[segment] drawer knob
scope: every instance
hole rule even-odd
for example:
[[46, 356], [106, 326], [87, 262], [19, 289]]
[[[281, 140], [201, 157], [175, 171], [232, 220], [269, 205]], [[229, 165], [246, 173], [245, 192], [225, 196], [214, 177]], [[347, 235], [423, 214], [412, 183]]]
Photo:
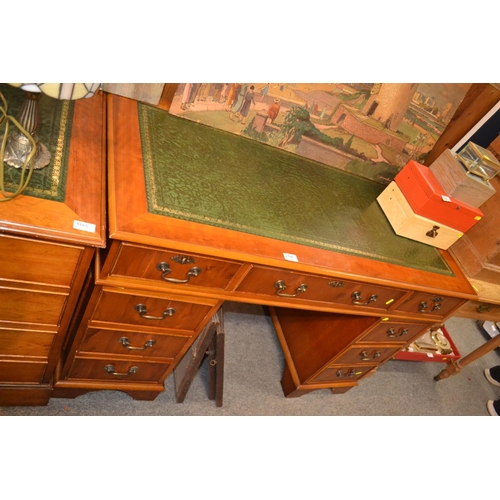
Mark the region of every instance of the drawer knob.
[[374, 302], [378, 299], [378, 295], [374, 294], [371, 295], [366, 302], [361, 302], [361, 292], [357, 291], [355, 291], [351, 296], [353, 305], [365, 306], [371, 304], [369, 303]]
[[356, 372], [356, 370], [355, 369], [351, 369], [349, 372], [345, 373], [340, 369], [336, 372], [336, 376], [339, 378], [350, 377], [355, 377], [361, 373], [362, 372]]
[[387, 336], [390, 338], [397, 338], [402, 336], [408, 334], [408, 329], [400, 329], [399, 335], [394, 327], [387, 330]]
[[177, 311], [173, 308], [168, 308], [163, 312], [161, 316], [152, 316], [147, 314], [147, 309], [145, 305], [143, 304], [136, 304], [134, 308], [139, 314], [142, 318], [150, 320], [161, 320], [165, 319], [165, 318], [173, 315]]
[[276, 292], [278, 296], [292, 298], [297, 296], [298, 294], [303, 293], [307, 290], [308, 286], [307, 284], [301, 284], [298, 288], [297, 286], [296, 290], [294, 294], [286, 294], [282, 292], [287, 288], [287, 287], [284, 281], [283, 280], [279, 280], [273, 285], [278, 289], [277, 292]]
[[125, 348], [131, 350], [143, 350], [150, 347], [153, 347], [156, 342], [156, 340], [152, 339], [149, 340], [145, 342], [145, 343], [142, 347], [138, 347], [132, 346], [131, 347], [129, 339], [126, 337], [122, 337], [117, 341]]
[[160, 278], [170, 283], [180, 284], [189, 282], [191, 277], [196, 277], [203, 271], [198, 267], [193, 267], [188, 271], [186, 275], [186, 279], [179, 279], [166, 277], [171, 273], [171, 269], [168, 263], [164, 262], [159, 262], [156, 267], [162, 274]]
[[140, 370], [137, 366], [133, 366], [129, 369], [127, 373], [123, 373], [115, 372], [114, 366], [110, 364], [104, 367], [104, 370], [109, 374], [115, 376], [128, 376], [132, 374], [136, 373]]

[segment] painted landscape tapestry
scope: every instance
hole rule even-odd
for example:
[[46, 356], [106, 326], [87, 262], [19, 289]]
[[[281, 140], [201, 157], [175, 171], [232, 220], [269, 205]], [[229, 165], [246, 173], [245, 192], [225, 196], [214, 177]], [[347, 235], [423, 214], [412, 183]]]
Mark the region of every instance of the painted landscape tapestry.
[[170, 110], [173, 114], [220, 129], [242, 135], [378, 182], [385, 185], [391, 182], [396, 174], [411, 159], [422, 163], [453, 116], [471, 84], [455, 83], [373, 83], [363, 84], [345, 83], [315, 84], [295, 83], [185, 83], [178, 86]]

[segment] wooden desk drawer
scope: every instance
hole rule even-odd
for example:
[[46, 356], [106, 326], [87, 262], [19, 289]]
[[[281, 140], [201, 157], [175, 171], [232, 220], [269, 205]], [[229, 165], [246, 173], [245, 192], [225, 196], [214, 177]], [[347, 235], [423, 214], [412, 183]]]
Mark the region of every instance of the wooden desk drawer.
[[409, 323], [387, 322], [382, 321], [367, 331], [367, 333], [360, 339], [358, 339], [357, 343], [369, 342], [394, 343], [408, 343], [413, 339], [423, 334], [429, 327], [429, 325], [418, 323]]
[[468, 301], [453, 315], [455, 316], [473, 319], [500, 322], [500, 305], [496, 304], [492, 304], [481, 301]]
[[365, 346], [356, 345], [351, 347], [345, 352], [333, 360], [331, 364], [366, 364], [377, 365], [383, 362], [400, 350], [400, 347], [387, 346], [383, 346], [376, 344], [368, 344]]
[[327, 367], [321, 372], [307, 382], [310, 383], [335, 382], [340, 382], [348, 380], [358, 380], [374, 369], [376, 369], [376, 365], [357, 366], [333, 365]]
[[112, 266], [109, 275], [113, 276], [130, 277], [162, 283], [163, 282], [180, 286], [187, 284], [191, 285], [223, 289], [225, 288], [241, 266], [239, 263], [200, 256], [195, 254], [186, 254], [175, 251], [167, 251], [122, 243], [118, 252], [116, 260]]
[[0, 322], [9, 322], [22, 324], [56, 326], [58, 326], [67, 297], [65, 294], [46, 293], [10, 288], [0, 288]]
[[0, 355], [23, 357], [21, 356], [31, 356], [47, 358], [49, 354], [54, 338], [54, 334], [41, 332], [35, 332], [0, 328]]
[[108, 289], [101, 292], [97, 306], [91, 319], [91, 325], [95, 322], [104, 322], [110, 324], [140, 326], [183, 331], [187, 334], [192, 334], [212, 309], [212, 305], [200, 304], [134, 294], [123, 294]]
[[386, 310], [395, 302], [404, 296], [406, 291], [373, 285], [310, 275], [305, 275], [277, 269], [254, 266], [247, 275], [237, 289], [238, 292], [250, 293], [295, 300], [310, 300], [352, 306]]
[[76, 357], [74, 361], [69, 374], [69, 378], [105, 381], [111, 381], [116, 383], [139, 382], [155, 382], [161, 379], [169, 365], [164, 363], [157, 363], [128, 361], [109, 359], [97, 359]]
[[47, 364], [44, 362], [33, 362], [2, 360], [0, 363], [0, 382], [5, 383], [41, 383]]
[[82, 252], [81, 248], [72, 246], [0, 235], [0, 263], [2, 279], [30, 283], [36, 283], [68, 287], [71, 285], [74, 273]]
[[446, 316], [457, 307], [461, 304], [465, 302], [463, 299], [447, 297], [438, 295], [433, 295], [425, 293], [414, 292], [411, 297], [397, 307], [395, 310], [403, 312], [426, 314], [438, 317], [442, 317]]
[[129, 355], [147, 357], [167, 358], [171, 360], [177, 356], [181, 350], [190, 339], [190, 337], [177, 335], [155, 334], [97, 329], [91, 329], [89, 328], [79, 349], [80, 352], [93, 353], [103, 353]]

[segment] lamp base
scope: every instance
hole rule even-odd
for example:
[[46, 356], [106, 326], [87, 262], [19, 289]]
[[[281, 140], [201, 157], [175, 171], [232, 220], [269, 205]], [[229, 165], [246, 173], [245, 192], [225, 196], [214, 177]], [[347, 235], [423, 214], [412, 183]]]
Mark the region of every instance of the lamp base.
[[[25, 135], [17, 131], [13, 131], [10, 135], [7, 141], [4, 156], [4, 162], [13, 167], [18, 168], [22, 168], [27, 157], [31, 151], [32, 147]], [[50, 163], [51, 155], [46, 146], [39, 142], [37, 137], [33, 134], [33, 138], [35, 141], [37, 150], [29, 165], [36, 170], [45, 167]], [[4, 138], [0, 136], [0, 142]]]

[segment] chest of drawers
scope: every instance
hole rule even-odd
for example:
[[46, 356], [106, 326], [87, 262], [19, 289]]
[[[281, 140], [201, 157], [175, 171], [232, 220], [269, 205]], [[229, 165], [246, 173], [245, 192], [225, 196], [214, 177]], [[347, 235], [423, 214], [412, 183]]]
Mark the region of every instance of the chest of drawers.
[[[105, 104], [103, 95], [98, 94], [91, 99], [77, 101], [66, 110], [72, 117], [71, 129], [66, 140], [59, 143], [60, 156], [54, 155], [50, 167], [52, 171], [52, 183], [48, 188], [36, 178], [24, 195], [0, 204], [0, 405], [46, 405], [53, 392], [54, 376], [68, 338], [67, 334], [96, 249], [105, 246], [104, 188], [105, 184]], [[47, 98], [48, 111], [54, 106], [61, 106], [59, 102]], [[86, 223], [89, 230], [76, 229], [75, 221]], [[59, 138], [67, 126], [61, 120]], [[64, 195], [54, 195], [63, 185]], [[34, 172], [34, 177], [45, 173]]]
[[122, 390], [136, 399], [152, 400], [164, 389], [164, 382], [195, 340], [197, 336], [219, 307], [220, 301], [203, 298], [190, 298], [166, 292], [156, 292], [130, 288], [93, 285], [89, 300], [85, 300], [85, 309], [76, 329], [62, 369], [55, 384], [54, 394], [58, 397], [75, 397], [88, 391], [97, 389]]
[[340, 315], [314, 311], [300, 311], [284, 308], [271, 308], [271, 315], [286, 361], [282, 382], [285, 397], [297, 397], [313, 390], [329, 388], [335, 393], [343, 393], [356, 386], [361, 379], [374, 374], [377, 368], [413, 340], [421, 335], [429, 326], [424, 323], [392, 320], [388, 318], [359, 318], [346, 314]]

